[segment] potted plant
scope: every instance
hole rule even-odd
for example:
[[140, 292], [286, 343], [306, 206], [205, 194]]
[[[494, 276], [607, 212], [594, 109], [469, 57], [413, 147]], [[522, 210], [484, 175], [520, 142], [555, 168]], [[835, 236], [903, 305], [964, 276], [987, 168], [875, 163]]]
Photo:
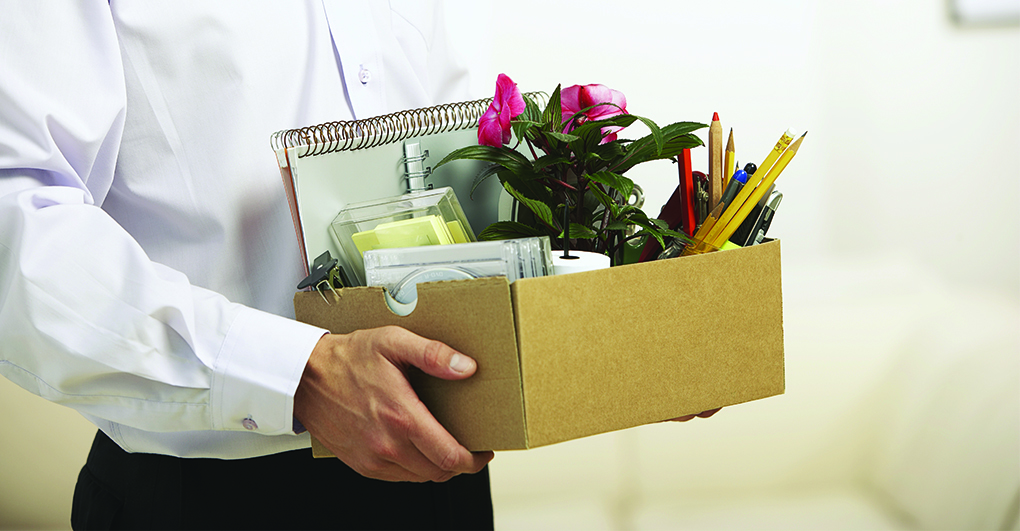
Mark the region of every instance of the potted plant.
[[[509, 194], [531, 214], [531, 219], [519, 215], [517, 221], [502, 221], [491, 224], [480, 233], [480, 239], [492, 240], [549, 235], [557, 248], [575, 249], [607, 254], [615, 265], [620, 263], [624, 244], [645, 242], [651, 236], [665, 248], [665, 238], [679, 238], [690, 242], [688, 235], [672, 230], [661, 220], [650, 218], [638, 207], [628, 203], [635, 184], [624, 174], [636, 165], [652, 160], [675, 159], [685, 149], [704, 145], [692, 132], [707, 125], [693, 122], [677, 122], [660, 128], [652, 120], [627, 112], [625, 95], [602, 85], [575, 85], [562, 89], [557, 85], [543, 110], [530, 96], [523, 95], [508, 76], [500, 74], [497, 80], [495, 97], [479, 121], [479, 144], [454, 150], [436, 166], [462, 158], [493, 163], [475, 179], [475, 185], [495, 174]], [[639, 120], [651, 131], [647, 136], [634, 140], [619, 138], [618, 132]]]

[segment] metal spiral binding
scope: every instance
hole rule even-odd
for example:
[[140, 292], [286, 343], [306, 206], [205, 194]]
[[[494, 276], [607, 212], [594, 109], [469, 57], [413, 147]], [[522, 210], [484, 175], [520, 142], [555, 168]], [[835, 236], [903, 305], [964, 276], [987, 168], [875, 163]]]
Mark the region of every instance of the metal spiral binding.
[[[478, 120], [492, 102], [492, 98], [482, 99], [403, 111], [361, 120], [332, 122], [295, 129], [279, 131], [271, 135], [271, 144], [274, 150], [297, 147], [308, 148], [296, 154], [300, 158], [342, 151], [360, 150], [405, 140], [409, 138], [477, 127]], [[525, 94], [543, 108], [548, 97], [542, 92], [533, 92]]]

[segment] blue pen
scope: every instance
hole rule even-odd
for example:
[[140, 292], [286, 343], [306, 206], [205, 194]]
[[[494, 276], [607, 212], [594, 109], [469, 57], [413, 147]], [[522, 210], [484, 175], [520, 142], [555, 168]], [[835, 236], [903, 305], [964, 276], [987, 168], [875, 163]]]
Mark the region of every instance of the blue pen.
[[736, 170], [732, 176], [720, 200], [723, 205], [723, 212], [728, 207], [730, 203], [740, 191], [748, 179], [748, 174], [743, 170]]

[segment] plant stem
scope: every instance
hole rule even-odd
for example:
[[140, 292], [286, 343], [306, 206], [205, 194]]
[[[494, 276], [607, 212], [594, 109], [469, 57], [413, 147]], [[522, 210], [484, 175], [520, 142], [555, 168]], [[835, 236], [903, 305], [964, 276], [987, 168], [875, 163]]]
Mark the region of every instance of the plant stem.
[[526, 142], [533, 157], [536, 161], [539, 158], [535, 151], [535, 150], [531, 141], [525, 137], [525, 142]]

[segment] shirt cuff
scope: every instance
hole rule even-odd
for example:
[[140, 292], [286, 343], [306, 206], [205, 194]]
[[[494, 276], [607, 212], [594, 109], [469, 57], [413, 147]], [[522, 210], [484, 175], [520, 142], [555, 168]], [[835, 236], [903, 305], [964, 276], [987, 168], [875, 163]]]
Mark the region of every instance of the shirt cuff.
[[244, 307], [231, 325], [216, 361], [212, 389], [212, 412], [214, 430], [245, 430], [267, 435], [294, 434], [296, 426], [293, 411], [294, 395], [312, 350], [327, 330], [268, 313]]

